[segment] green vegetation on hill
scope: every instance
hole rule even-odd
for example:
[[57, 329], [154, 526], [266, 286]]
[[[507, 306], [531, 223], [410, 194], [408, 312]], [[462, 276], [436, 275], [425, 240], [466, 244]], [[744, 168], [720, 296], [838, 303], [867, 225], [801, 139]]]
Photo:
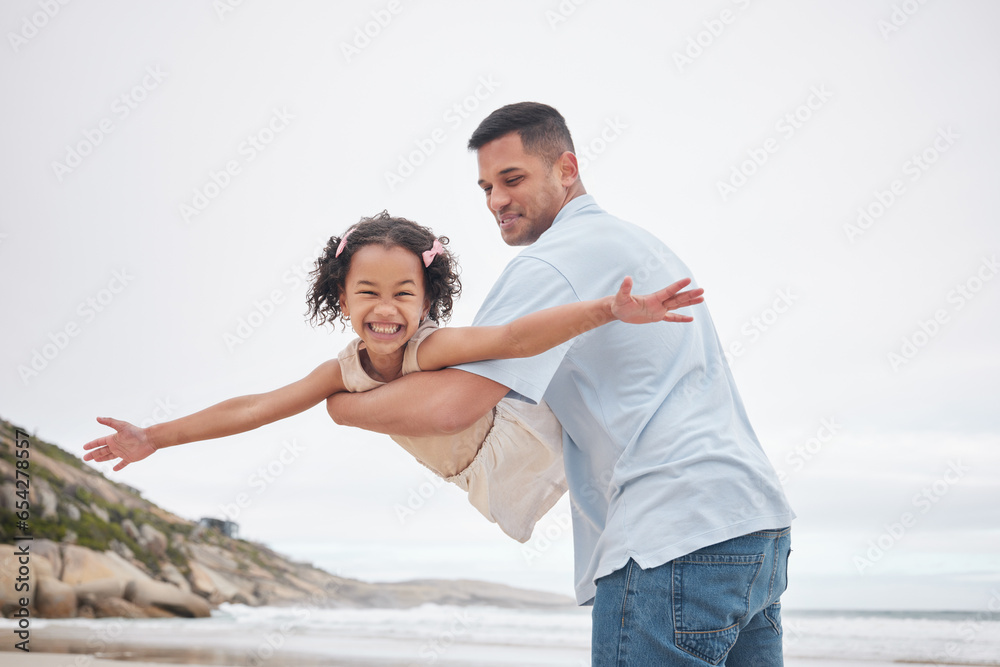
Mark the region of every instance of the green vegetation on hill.
[[[27, 522], [36, 547], [50, 555], [54, 578], [63, 580], [71, 569], [72, 586], [108, 579], [108, 569], [115, 570], [122, 561], [144, 571], [145, 577], [170, 584], [214, 604], [228, 602], [254, 605], [305, 604], [316, 606], [411, 606], [428, 603], [547, 607], [568, 605], [568, 599], [536, 591], [521, 591], [496, 584], [473, 582], [418, 581], [376, 585], [336, 576], [307, 564], [290, 560], [261, 544], [228, 537], [215, 530], [184, 520], [147, 501], [135, 489], [110, 480], [72, 454], [29, 435], [30, 510]], [[24, 533], [18, 528], [17, 503], [24, 501], [17, 483], [17, 462], [14, 425], [0, 419], [0, 542], [7, 554], [13, 553], [14, 538]], [[137, 592], [144, 578], [131, 571], [115, 572], [125, 591]], [[90, 591], [76, 599], [77, 604], [96, 613]], [[11, 562], [0, 558], [0, 569]], [[81, 574], [95, 579], [80, 579]]]
[[[190, 545], [217, 547], [228, 553], [234, 562], [236, 571], [245, 573], [255, 566], [266, 572], [278, 582], [288, 583], [291, 571], [302, 568], [315, 569], [303, 564], [291, 564], [263, 545], [225, 536], [213, 529], [207, 529], [175, 516], [143, 498], [139, 492], [127, 485], [110, 480], [75, 456], [57, 446], [29, 435], [30, 515], [30, 534], [37, 539], [48, 539], [57, 543], [70, 542], [97, 551], [123, 551], [122, 544], [153, 577], [161, 574], [166, 563], [173, 563], [185, 578], [191, 574]], [[15, 472], [17, 459], [15, 455], [15, 425], [0, 418], [0, 543], [12, 543], [20, 532], [17, 528], [18, 517], [13, 510], [16, 501]], [[137, 527], [150, 526], [167, 538], [161, 558], [125, 527], [127, 521]]]
[[[147, 524], [169, 536], [178, 533], [189, 536], [194, 524], [170, 522], [161, 517], [166, 514], [128, 486], [110, 481], [88, 466], [79, 458], [51, 443], [29, 436], [29, 485], [31, 506], [29, 523], [31, 536], [61, 542], [71, 535], [75, 544], [99, 551], [112, 549], [112, 540], [116, 540], [127, 547], [154, 575], [160, 572], [160, 561], [122, 528], [122, 523], [129, 519], [137, 526]], [[16, 427], [5, 420], [0, 420], [0, 460], [10, 466], [0, 465], [0, 481], [8, 491], [14, 486], [15, 448]], [[13, 511], [0, 511], [0, 543], [12, 543], [17, 533], [17, 517]], [[60, 509], [53, 513], [43, 513], [39, 488], [47, 485], [55, 495]], [[187, 557], [168, 540], [166, 558], [185, 573], [189, 570]], [[111, 485], [127, 504], [112, 501], [92, 491], [87, 482]], [[49, 461], [66, 466], [76, 471], [84, 482], [74, 482], [48, 465]], [[0, 506], [8, 506], [13, 498], [2, 498]], [[79, 511], [73, 512], [70, 505]]]

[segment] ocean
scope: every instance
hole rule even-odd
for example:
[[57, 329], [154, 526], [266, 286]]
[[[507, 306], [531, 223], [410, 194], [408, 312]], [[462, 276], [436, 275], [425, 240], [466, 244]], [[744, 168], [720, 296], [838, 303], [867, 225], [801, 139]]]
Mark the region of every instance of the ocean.
[[[225, 604], [208, 619], [106, 619], [32, 620], [31, 650], [69, 652], [90, 651], [106, 658], [243, 665], [426, 665], [586, 667], [589, 663], [590, 609], [528, 610], [428, 605], [410, 609], [322, 609], [302, 607], [251, 607]], [[952, 665], [1000, 665], [1000, 613], [983, 613], [784, 611], [786, 665], [812, 664], [810, 659]], [[9, 638], [15, 622], [8, 619], [0, 621], [0, 631]]]

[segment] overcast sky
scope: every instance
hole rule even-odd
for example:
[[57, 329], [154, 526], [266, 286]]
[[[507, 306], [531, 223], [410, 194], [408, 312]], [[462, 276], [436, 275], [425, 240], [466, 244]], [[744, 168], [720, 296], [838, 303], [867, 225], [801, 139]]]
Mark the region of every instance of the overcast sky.
[[[303, 376], [350, 341], [349, 333], [304, 322], [306, 274], [325, 239], [383, 208], [449, 235], [462, 264], [465, 290], [453, 322], [466, 325], [513, 251], [504, 246], [485, 207], [466, 139], [485, 114], [506, 103], [536, 99], [560, 109], [574, 134], [586, 188], [607, 211], [654, 231], [685, 260], [702, 287], [757, 433], [783, 479], [797, 514], [791, 602], [800, 607], [984, 606], [1000, 585], [1000, 419], [998, 161], [1000, 142], [1000, 7], [986, 0], [919, 3], [914, 0], [651, 2], [570, 1], [487, 3], [383, 1], [346, 3], [209, 0], [161, 3], [8, 1], [0, 9], [0, 71], [5, 101], [0, 110], [0, 270], [4, 324], [0, 352], [0, 415], [71, 451], [107, 431], [93, 420], [106, 415], [141, 423], [181, 416], [231, 396], [268, 390]], [[525, 550], [479, 516], [456, 488], [439, 488], [389, 438], [334, 426], [322, 407], [250, 434], [176, 448], [113, 475], [171, 511], [192, 519], [230, 511], [245, 535], [346, 574], [376, 579], [429, 575], [478, 576], [571, 592], [571, 552], [565, 499]]]

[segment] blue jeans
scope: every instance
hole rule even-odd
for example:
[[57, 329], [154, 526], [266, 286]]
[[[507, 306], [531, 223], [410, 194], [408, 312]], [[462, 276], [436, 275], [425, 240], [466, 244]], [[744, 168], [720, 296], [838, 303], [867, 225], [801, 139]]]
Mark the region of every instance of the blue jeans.
[[787, 559], [790, 552], [790, 528], [755, 532], [712, 545], [654, 568], [643, 570], [632, 559], [620, 570], [598, 580], [593, 610], [592, 666], [597, 667], [653, 667], [723, 665], [727, 667], [780, 667], [783, 663], [779, 597], [787, 585]]

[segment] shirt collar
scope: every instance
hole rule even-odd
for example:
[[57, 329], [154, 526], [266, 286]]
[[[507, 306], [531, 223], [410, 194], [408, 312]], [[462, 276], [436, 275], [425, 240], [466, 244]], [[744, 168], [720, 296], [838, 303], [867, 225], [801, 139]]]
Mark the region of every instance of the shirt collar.
[[577, 197], [569, 201], [559, 212], [553, 221], [552, 226], [556, 225], [563, 219], [569, 216], [573, 215], [590, 206], [597, 207], [597, 205], [593, 195], [585, 194]]

